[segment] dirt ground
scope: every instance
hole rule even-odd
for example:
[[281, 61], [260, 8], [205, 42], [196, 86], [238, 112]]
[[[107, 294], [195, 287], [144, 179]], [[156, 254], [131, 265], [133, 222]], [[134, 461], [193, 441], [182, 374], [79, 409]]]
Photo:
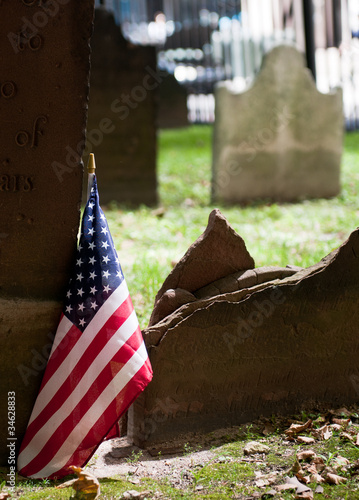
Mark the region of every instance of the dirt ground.
[[211, 434], [210, 439], [206, 436], [189, 436], [188, 442], [184, 438], [177, 442], [166, 443], [161, 447], [147, 451], [129, 444], [126, 437], [113, 439], [102, 443], [92, 458], [86, 469], [98, 478], [113, 477], [118, 475], [125, 476], [134, 484], [139, 483], [140, 478], [145, 477], [156, 479], [168, 478], [174, 487], [183, 487], [191, 482], [191, 475], [190, 470], [199, 466], [203, 466], [215, 458], [215, 447], [219, 446], [229, 439], [231, 435], [235, 436], [238, 432], [238, 428], [221, 429]]

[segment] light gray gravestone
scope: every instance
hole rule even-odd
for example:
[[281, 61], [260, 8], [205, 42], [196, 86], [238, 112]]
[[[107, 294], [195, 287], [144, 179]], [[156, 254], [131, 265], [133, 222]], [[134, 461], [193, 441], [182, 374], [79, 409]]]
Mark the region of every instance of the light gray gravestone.
[[[7, 463], [9, 449], [6, 445], [8, 436], [16, 441], [16, 450], [20, 444], [38, 389], [60, 315], [64, 293], [76, 245], [80, 211], [83, 172], [81, 157], [84, 146], [89, 82], [90, 49], [89, 44], [93, 22], [93, 3], [85, 0], [0, 0], [0, 205], [0, 289], [1, 415], [0, 419], [1, 437], [0, 458], [2, 463]], [[14, 395], [16, 406], [15, 432], [9, 436], [6, 407], [8, 394]]]
[[212, 197], [214, 201], [228, 203], [246, 203], [254, 200], [267, 199], [275, 201], [292, 201], [307, 198], [331, 197], [340, 193], [340, 165], [342, 149], [343, 131], [342, 92], [338, 88], [330, 94], [321, 94], [316, 88], [314, 80], [305, 65], [303, 56], [293, 46], [277, 46], [265, 56], [261, 70], [252, 85], [243, 92], [234, 82], [222, 82], [216, 87], [215, 98], [216, 113], [214, 127]]

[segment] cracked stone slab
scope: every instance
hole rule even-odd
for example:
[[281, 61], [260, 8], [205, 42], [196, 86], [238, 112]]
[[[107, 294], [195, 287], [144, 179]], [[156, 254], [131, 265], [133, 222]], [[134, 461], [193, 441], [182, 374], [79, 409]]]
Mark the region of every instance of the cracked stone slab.
[[155, 325], [145, 329], [143, 333], [154, 372], [153, 380], [134, 404], [129, 413], [129, 436], [137, 446], [149, 447], [191, 432], [205, 432], [246, 422], [275, 413], [290, 414], [304, 408], [328, 405], [335, 407], [357, 403], [359, 396], [359, 310], [357, 306], [359, 298], [359, 231], [357, 228], [343, 245], [309, 268], [296, 271], [293, 275], [263, 283], [236, 291], [201, 299], [184, 305]]
[[217, 208], [210, 213], [207, 227], [203, 234], [192, 244], [186, 253], [177, 264], [164, 282], [155, 298], [154, 311], [150, 319], [149, 326], [154, 324], [158, 317], [165, 317], [158, 312], [158, 302], [167, 290], [180, 288], [192, 293], [197, 290], [217, 280], [235, 272], [254, 268], [254, 261], [247, 250], [244, 241], [234, 230]]

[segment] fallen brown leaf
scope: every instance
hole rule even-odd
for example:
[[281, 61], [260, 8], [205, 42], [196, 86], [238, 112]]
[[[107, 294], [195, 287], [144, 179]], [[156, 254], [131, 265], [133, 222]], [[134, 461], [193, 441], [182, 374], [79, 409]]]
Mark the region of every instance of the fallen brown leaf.
[[316, 464], [312, 464], [305, 470], [311, 474], [317, 474], [318, 472], [318, 470]]
[[263, 479], [257, 479], [259, 480], [255, 480], [254, 482], [257, 487], [262, 488], [268, 485], [269, 484], [268, 481], [267, 481]]
[[339, 455], [334, 459], [332, 466], [335, 468], [339, 468], [344, 467], [348, 465], [349, 465], [350, 461], [346, 458]]
[[303, 474], [299, 473], [297, 474], [296, 475], [297, 479], [301, 482], [305, 484], [309, 484], [310, 482], [310, 477], [308, 476], [303, 476]]
[[318, 472], [320, 472], [324, 470], [325, 466], [324, 460], [320, 457], [316, 457], [311, 461], [311, 465], [315, 465], [316, 468]]
[[268, 422], [266, 423], [265, 424], [263, 431], [262, 429], [262, 433], [265, 437], [266, 436], [274, 432], [275, 432], [275, 428], [272, 423]]
[[296, 499], [300, 500], [301, 499], [313, 499], [314, 496], [313, 491], [306, 491], [302, 493], [296, 495], [295, 498]]
[[278, 492], [279, 491], [296, 490], [296, 486], [292, 484], [286, 483], [284, 484], [275, 486], [275, 488]]
[[329, 413], [333, 416], [331, 417], [339, 418], [344, 417], [342, 416], [349, 417], [351, 416], [351, 413], [347, 408], [343, 407], [336, 410], [330, 410]]
[[358, 432], [356, 439], [355, 445], [358, 446], [359, 446], [359, 434]]
[[340, 434], [340, 438], [344, 440], [353, 441], [353, 437], [348, 433], [347, 432], [343, 432]]
[[309, 477], [311, 478], [311, 482], [318, 483], [322, 483], [324, 482], [324, 478], [319, 474], [318, 473], [314, 473]]
[[327, 440], [332, 437], [332, 433], [328, 425], [325, 425], [320, 428], [312, 431], [312, 435], [321, 440]]
[[316, 425], [323, 425], [327, 423], [328, 423], [328, 419], [327, 418], [323, 416], [319, 416], [317, 419], [313, 420], [313, 424]]
[[295, 461], [291, 469], [290, 468], [290, 472], [295, 473], [293, 474], [301, 473], [303, 472], [300, 464], [297, 458], [296, 456]]
[[303, 436], [297, 436], [297, 441], [298, 441], [304, 444], [313, 444], [315, 441], [315, 439], [311, 437]]
[[285, 479], [287, 484], [292, 484], [296, 486], [296, 493], [300, 493], [308, 491], [311, 491], [311, 488], [305, 485], [296, 478], [298, 477], [291, 477], [293, 478], [286, 477]]
[[302, 424], [297, 424], [293, 423], [288, 429], [283, 432], [289, 436], [294, 436], [307, 429], [311, 427], [312, 425], [312, 421], [310, 418], [306, 423]]
[[10, 494], [6, 492], [2, 492], [1, 494], [0, 492], [0, 500], [5, 500], [11, 497], [11, 495]]
[[297, 458], [299, 461], [302, 460], [306, 460], [310, 459], [310, 460], [314, 459], [317, 455], [316, 455], [315, 451], [311, 450], [305, 450], [297, 453]]
[[343, 483], [347, 481], [347, 479], [341, 476], [335, 475], [337, 474], [328, 473], [326, 476], [326, 482], [330, 484], [334, 484], [337, 485]]
[[74, 466], [70, 466], [70, 467], [78, 477], [69, 481], [65, 482], [55, 488], [61, 489], [63, 488], [72, 487], [76, 492], [73, 498], [77, 500], [94, 500], [98, 498], [100, 494], [100, 485], [98, 479], [94, 476], [84, 471], [79, 467]]
[[350, 418], [348, 419], [332, 418], [332, 422], [333, 424], [337, 424], [341, 426], [347, 427], [351, 420]]
[[329, 427], [331, 428], [333, 432], [339, 432], [341, 429], [342, 428], [341, 425], [337, 424], [331, 424]]

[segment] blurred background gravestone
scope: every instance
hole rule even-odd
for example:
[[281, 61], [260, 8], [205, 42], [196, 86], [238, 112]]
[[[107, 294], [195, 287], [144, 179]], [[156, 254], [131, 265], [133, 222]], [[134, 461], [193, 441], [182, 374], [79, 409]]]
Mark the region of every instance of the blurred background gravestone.
[[305, 65], [303, 56], [294, 47], [283, 45], [275, 48], [265, 56], [262, 68], [253, 84], [244, 91], [239, 90], [234, 82], [221, 82], [216, 88], [216, 115], [214, 127], [212, 196], [214, 200], [227, 203], [246, 202], [258, 199], [268, 199], [276, 201], [291, 201], [306, 198], [331, 197], [340, 192], [340, 167], [344, 126], [342, 106], [342, 94], [340, 89], [326, 95], [319, 93], [311, 74]]
[[180, 84], [173, 75], [167, 74], [163, 79], [159, 88], [158, 124], [159, 128], [170, 128], [183, 127], [188, 125], [187, 100], [187, 90], [182, 86]]
[[190, 123], [212, 123], [214, 119], [214, 100], [213, 95], [215, 84], [220, 81], [238, 79], [247, 85], [257, 76], [264, 54], [279, 43], [293, 43], [303, 55], [320, 91], [326, 93], [339, 86], [343, 87], [343, 102], [346, 127], [350, 130], [359, 128], [358, 83], [358, 59], [359, 5], [357, 0], [334, 0], [330, 1], [298, 0], [253, 0], [246, 2], [238, 0], [121, 0], [95, 0], [96, 6], [112, 13], [126, 40], [139, 47], [149, 45], [156, 46], [158, 67], [174, 76], [187, 93], [188, 118]]
[[86, 0], [42, 2], [23, 0], [18, 2], [0, 1], [0, 47], [1, 59], [0, 82], [0, 203], [1, 209], [0, 232], [0, 292], [1, 410], [0, 425], [2, 429], [0, 455], [1, 462], [7, 461], [7, 392], [15, 393], [16, 405], [15, 437], [20, 445], [41, 380], [61, 312], [63, 298], [76, 245], [80, 211], [83, 172], [81, 156], [85, 142], [90, 48], [89, 44], [93, 20], [93, 5]]
[[94, 33], [91, 44], [92, 51], [91, 60], [91, 81], [86, 153], [95, 151], [97, 163], [101, 166], [101, 174], [98, 179], [101, 202], [105, 204], [112, 201], [137, 205], [141, 204], [154, 205], [157, 201], [156, 158], [156, 128], [158, 88], [163, 79], [156, 72], [156, 47], [134, 45], [123, 37], [121, 28], [116, 22], [112, 13], [99, 6], [95, 11]]

